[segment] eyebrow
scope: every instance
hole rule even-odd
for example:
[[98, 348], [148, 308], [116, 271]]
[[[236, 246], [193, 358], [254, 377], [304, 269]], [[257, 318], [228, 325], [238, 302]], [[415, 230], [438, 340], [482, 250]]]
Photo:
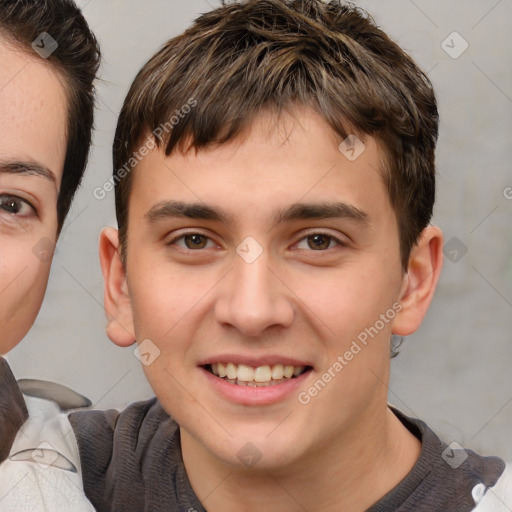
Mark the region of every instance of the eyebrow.
[[[272, 218], [275, 225], [297, 220], [328, 219], [348, 219], [363, 225], [370, 225], [370, 217], [366, 212], [352, 205], [341, 202], [328, 202], [324, 203], [298, 203], [277, 211]], [[201, 203], [187, 203], [179, 201], [165, 201], [156, 204], [145, 214], [145, 218], [151, 223], [170, 218], [184, 218], [217, 221], [226, 224], [233, 224], [234, 217], [221, 209]]]
[[57, 179], [54, 173], [49, 169], [43, 166], [33, 162], [13, 161], [6, 161], [0, 160], [0, 174], [11, 174], [33, 176], [41, 177], [57, 185]]

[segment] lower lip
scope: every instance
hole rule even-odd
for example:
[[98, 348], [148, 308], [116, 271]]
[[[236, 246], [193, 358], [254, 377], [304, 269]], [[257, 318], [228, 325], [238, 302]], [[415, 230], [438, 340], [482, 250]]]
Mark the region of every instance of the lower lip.
[[216, 376], [204, 368], [201, 368], [209, 382], [217, 393], [229, 401], [242, 405], [270, 405], [281, 401], [288, 397], [298, 390], [298, 389], [311, 373], [310, 369], [299, 376], [294, 378], [289, 379], [279, 384], [271, 386], [266, 386], [256, 387], [233, 384], [221, 378]]

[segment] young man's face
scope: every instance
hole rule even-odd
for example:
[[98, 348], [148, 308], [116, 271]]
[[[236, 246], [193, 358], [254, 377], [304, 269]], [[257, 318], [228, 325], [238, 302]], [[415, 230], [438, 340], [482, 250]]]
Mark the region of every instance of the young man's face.
[[0, 354], [6, 353], [22, 339], [33, 323], [41, 306], [48, 279], [52, 254], [57, 232], [57, 200], [64, 162], [66, 146], [66, 101], [65, 92], [60, 80], [45, 61], [36, 54], [32, 55], [13, 48], [0, 38], [0, 264]]
[[[214, 149], [167, 156], [155, 150], [139, 164], [133, 176], [127, 242], [127, 287], [123, 282], [115, 249], [115, 233], [102, 233], [103, 268], [114, 268], [107, 291], [107, 311], [112, 315], [109, 333], [114, 342], [127, 345], [137, 338], [146, 375], [161, 403], [181, 427], [184, 450], [205, 453], [230, 464], [244, 465], [251, 458], [264, 468], [283, 467], [335, 444], [340, 435], [357, 436], [362, 422], [371, 425], [386, 412], [391, 332], [402, 334], [417, 327], [421, 314], [397, 303], [409, 292], [412, 279], [401, 268], [397, 222], [381, 172], [381, 151], [372, 137], [366, 137], [364, 152], [354, 160], [355, 151], [344, 154], [338, 147], [340, 141], [320, 117], [308, 110], [283, 118], [277, 126], [271, 115], [261, 115], [246, 138]], [[219, 364], [229, 367], [231, 382], [219, 377]], [[298, 376], [283, 379], [283, 369], [289, 365]], [[250, 381], [248, 387], [234, 381]]]

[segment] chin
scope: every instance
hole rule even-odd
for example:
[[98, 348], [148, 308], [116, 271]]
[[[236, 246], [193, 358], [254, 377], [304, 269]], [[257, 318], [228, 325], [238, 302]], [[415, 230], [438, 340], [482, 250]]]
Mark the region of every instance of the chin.
[[296, 437], [284, 430], [280, 435], [275, 432], [269, 435], [272, 430], [266, 429], [251, 429], [250, 433], [246, 429], [242, 429], [243, 435], [230, 431], [233, 437], [225, 436], [221, 445], [217, 439], [199, 439], [200, 443], [205, 446], [212, 456], [226, 465], [242, 469], [265, 471], [273, 471], [282, 469], [296, 462], [300, 455], [297, 451], [298, 446], [302, 450], [306, 450], [302, 439]]

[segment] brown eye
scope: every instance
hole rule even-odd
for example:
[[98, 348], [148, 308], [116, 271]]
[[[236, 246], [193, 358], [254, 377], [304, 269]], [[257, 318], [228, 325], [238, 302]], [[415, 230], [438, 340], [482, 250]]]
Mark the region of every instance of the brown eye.
[[7, 212], [13, 214], [18, 214], [21, 209], [21, 201], [14, 198], [9, 198], [3, 199], [4, 198], [0, 199], [0, 207]]
[[34, 208], [26, 201], [20, 198], [15, 196], [5, 195], [0, 195], [0, 213], [5, 212], [8, 214], [12, 215], [29, 216], [35, 212]]
[[326, 235], [321, 234], [312, 235], [307, 238], [309, 247], [314, 250], [323, 250], [328, 249], [331, 243], [332, 238]]
[[174, 246], [179, 248], [185, 251], [198, 251], [202, 249], [211, 249], [216, 247], [215, 243], [210, 237], [205, 234], [198, 232], [189, 232], [181, 235], [165, 243], [170, 247]]
[[201, 249], [205, 248], [208, 242], [208, 238], [200, 234], [191, 234], [193, 235], [188, 235], [184, 237], [185, 244], [187, 248], [192, 250], [197, 249]]

